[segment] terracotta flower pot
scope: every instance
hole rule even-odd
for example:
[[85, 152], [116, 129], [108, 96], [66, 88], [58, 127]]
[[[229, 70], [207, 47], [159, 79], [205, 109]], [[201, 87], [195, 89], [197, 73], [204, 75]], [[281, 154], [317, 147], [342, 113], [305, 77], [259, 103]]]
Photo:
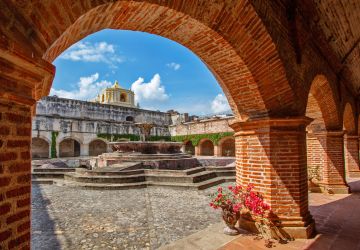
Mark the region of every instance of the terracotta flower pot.
[[239, 229], [235, 227], [237, 223], [240, 218], [240, 212], [235, 212], [230, 210], [226, 207], [222, 208], [222, 217], [227, 227], [225, 228], [224, 229], [224, 233], [230, 235], [235, 235], [239, 234]]

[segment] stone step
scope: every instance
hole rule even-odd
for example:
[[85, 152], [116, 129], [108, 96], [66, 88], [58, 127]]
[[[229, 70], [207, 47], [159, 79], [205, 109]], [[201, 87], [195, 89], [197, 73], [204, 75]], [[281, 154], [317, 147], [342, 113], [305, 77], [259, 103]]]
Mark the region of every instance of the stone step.
[[202, 190], [227, 182], [235, 182], [236, 180], [236, 178], [234, 177], [217, 177], [197, 184], [197, 189]]
[[212, 171], [219, 177], [224, 176], [235, 177], [236, 175], [236, 171], [234, 170], [225, 170], [221, 171]]
[[40, 172], [75, 172], [76, 170], [76, 168], [33, 168], [32, 171], [33, 172], [39, 173]]
[[99, 171], [101, 170], [96, 171], [92, 171], [84, 169], [85, 170], [76, 170], [76, 173], [88, 176], [122, 176], [133, 175], [137, 175], [144, 174], [144, 170], [143, 169], [135, 170], [117, 171]]
[[194, 167], [194, 168], [183, 170], [177, 170], [159, 169], [146, 169], [144, 170], [146, 174], [153, 175], [162, 175], [166, 176], [170, 175], [183, 176], [187, 176], [198, 173], [206, 170], [205, 169], [204, 167]]
[[50, 185], [54, 183], [54, 180], [53, 179], [39, 178], [40, 179], [36, 178], [33, 178], [32, 180], [32, 184], [50, 184]]
[[54, 179], [60, 179], [64, 178], [64, 174], [67, 174], [64, 172], [33, 172], [32, 174], [32, 178], [36, 178], [49, 179], [53, 178]]
[[130, 183], [86, 183], [76, 182], [68, 180], [54, 180], [54, 184], [61, 186], [75, 187], [77, 188], [95, 190], [122, 190], [138, 188], [144, 188], [152, 186], [155, 187], [162, 187], [174, 189], [185, 189], [202, 190], [227, 182], [232, 182], [236, 179], [228, 178], [220, 178], [218, 177], [216, 178], [199, 183], [184, 183], [164, 182], [146, 181], [142, 182]]
[[75, 181], [85, 183], [119, 183], [117, 184], [124, 183], [130, 183], [141, 182], [145, 181], [145, 176], [143, 175], [139, 175], [119, 176], [88, 176], [80, 175], [76, 173], [68, 173], [64, 175], [64, 180]]
[[235, 167], [231, 166], [206, 166], [206, 168], [205, 166], [206, 170], [211, 171], [224, 171], [231, 170], [235, 170]]
[[122, 190], [133, 189], [144, 188], [148, 187], [146, 182], [126, 183], [120, 184], [116, 183], [118, 184], [111, 183], [113, 184], [106, 183], [108, 184], [102, 183], [83, 183], [66, 180], [61, 180], [59, 181], [55, 181], [54, 184], [61, 186], [73, 187], [82, 189], [95, 190]]

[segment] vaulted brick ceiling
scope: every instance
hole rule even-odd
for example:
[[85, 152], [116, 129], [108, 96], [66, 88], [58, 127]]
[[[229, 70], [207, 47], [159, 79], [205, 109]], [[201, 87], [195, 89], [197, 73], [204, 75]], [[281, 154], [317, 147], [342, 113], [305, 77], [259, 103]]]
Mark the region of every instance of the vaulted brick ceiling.
[[360, 94], [360, 0], [306, 0], [304, 1], [299, 1], [299, 9], [305, 20], [307, 20], [313, 35], [314, 42], [318, 44], [319, 49], [328, 60], [339, 77], [348, 82], [350, 88], [358, 95]]
[[[291, 5], [296, 7], [296, 12], [302, 16], [302, 21], [306, 23], [312, 35], [312, 40], [317, 44], [318, 50], [322, 53], [338, 76], [339, 79], [353, 92], [358, 96], [360, 93], [360, 0], [274, 0], [273, 4], [281, 6], [286, 5]], [[27, 44], [33, 48], [29, 48], [36, 52], [44, 52], [48, 46], [54, 42], [55, 38], [65, 31], [66, 27], [85, 11], [106, 1], [41, 1], [37, 0], [27, 1], [4, 0], [0, 2], [0, 21], [6, 24], [1, 31], [6, 36], [16, 36], [16, 40]], [[202, 8], [215, 10], [221, 1], [193, 1]], [[251, 0], [250, 2], [256, 3], [260, 0]], [[168, 1], [153, 1], [163, 3]], [[230, 6], [232, 1], [226, 1]]]

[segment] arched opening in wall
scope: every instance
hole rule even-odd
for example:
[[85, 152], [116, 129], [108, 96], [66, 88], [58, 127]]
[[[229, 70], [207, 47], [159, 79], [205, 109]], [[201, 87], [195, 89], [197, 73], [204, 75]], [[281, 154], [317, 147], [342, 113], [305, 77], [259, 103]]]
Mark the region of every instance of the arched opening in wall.
[[321, 75], [317, 75], [313, 81], [309, 92], [306, 110], [306, 116], [314, 120], [306, 127], [307, 137], [306, 135], [308, 178], [308, 183], [310, 191], [315, 192], [325, 192], [329, 187], [331, 183], [331, 171], [328, 169], [333, 169], [337, 176], [341, 170], [335, 168], [341, 168], [337, 155], [332, 153], [333, 147], [338, 146], [342, 142], [340, 137], [342, 132], [338, 131], [340, 122], [338, 114], [338, 103], [330, 84], [325, 76]]
[[200, 148], [200, 155], [203, 156], [213, 156], [214, 154], [214, 145], [212, 141], [207, 139], [202, 141], [201, 141], [199, 146]]
[[107, 145], [104, 141], [100, 140], [93, 140], [89, 145], [89, 155], [92, 156], [97, 156], [107, 152]]
[[220, 150], [221, 154], [219, 155], [229, 157], [234, 157], [235, 155], [235, 139], [231, 137], [232, 138], [226, 138], [222, 140], [219, 142]]
[[[96, 7], [97, 1], [91, 1], [87, 4], [80, 4], [76, 1], [66, 2], [60, 7], [64, 13], [62, 6], [69, 9], [69, 15], [63, 18], [64, 22], [55, 22], [43, 28], [45, 34], [41, 34], [39, 38], [41, 44], [35, 48], [46, 49], [44, 59], [51, 62], [63, 51], [91, 33], [107, 28], [141, 31], [152, 33], [168, 38], [181, 44], [196, 54], [206, 65], [218, 80], [237, 118], [244, 120], [248, 118], [258, 119], [270, 117], [278, 112], [293, 115], [295, 105], [294, 95], [286, 79], [285, 71], [276, 51], [276, 47], [253, 7], [247, 3], [245, 9], [242, 1], [236, 1], [230, 4], [218, 2], [216, 6], [198, 5], [191, 4], [185, 0], [182, 4], [173, 4], [166, 6], [170, 1], [161, 1], [165, 6], [140, 1], [119, 1], [108, 4], [101, 2], [100, 6]], [[215, 150], [212, 141], [203, 142], [202, 155], [213, 155]], [[169, 62], [169, 68], [175, 70], [181, 67]], [[203, 88], [201, 93], [195, 97], [199, 98], [211, 88]], [[191, 109], [196, 109], [194, 102], [188, 102]], [[274, 86], [271, 82], [276, 82], [277, 91], [273, 91]], [[95, 74], [90, 80], [99, 77]], [[44, 86], [45, 91], [51, 86]], [[209, 111], [209, 104], [204, 108]], [[222, 16], [226, 22], [220, 21]], [[80, 44], [79, 49], [85, 45]], [[109, 96], [105, 95], [107, 101]], [[61, 27], [56, 25], [61, 23]], [[51, 30], [46, 29], [51, 26]], [[34, 36], [38, 34], [34, 31]]]
[[127, 116], [126, 119], [126, 121], [130, 122], [134, 122], [134, 117], [132, 116]]
[[31, 150], [32, 154], [32, 158], [34, 159], [49, 158], [49, 142], [41, 138], [37, 137], [33, 138], [32, 139]]
[[192, 143], [191, 141], [187, 141], [187, 143], [186, 141], [184, 145], [185, 147], [185, 153], [192, 155], [195, 155], [195, 148]]
[[125, 93], [121, 93], [120, 97], [120, 101], [123, 102], [127, 102], [127, 97]]
[[60, 142], [59, 147], [59, 157], [76, 157], [80, 156], [80, 143], [73, 139], [69, 138]]

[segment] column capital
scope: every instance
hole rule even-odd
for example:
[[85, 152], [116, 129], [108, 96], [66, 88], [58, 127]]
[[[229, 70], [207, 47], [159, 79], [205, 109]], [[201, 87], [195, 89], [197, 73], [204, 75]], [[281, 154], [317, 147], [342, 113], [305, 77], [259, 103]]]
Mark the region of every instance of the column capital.
[[301, 133], [305, 132], [305, 127], [314, 120], [310, 118], [305, 116], [298, 117], [273, 118], [271, 118], [242, 121], [237, 119], [230, 121], [229, 125], [235, 132], [235, 136], [250, 134], [271, 133], [280, 133], [282, 132], [289, 133], [290, 131], [295, 132], [301, 132]]
[[30, 106], [35, 104], [37, 100], [49, 94], [49, 93], [55, 72], [55, 67], [50, 63], [28, 51], [26, 51], [20, 46], [15, 43], [0, 37], [0, 84], [2, 87], [0, 91], [0, 98]]
[[351, 134], [347, 134], [345, 133], [344, 137], [347, 139], [354, 139], [355, 140], [360, 138], [358, 135]]
[[345, 133], [343, 130], [329, 130], [325, 131], [321, 131], [310, 133], [318, 137], [320, 136], [333, 137], [343, 137]]

